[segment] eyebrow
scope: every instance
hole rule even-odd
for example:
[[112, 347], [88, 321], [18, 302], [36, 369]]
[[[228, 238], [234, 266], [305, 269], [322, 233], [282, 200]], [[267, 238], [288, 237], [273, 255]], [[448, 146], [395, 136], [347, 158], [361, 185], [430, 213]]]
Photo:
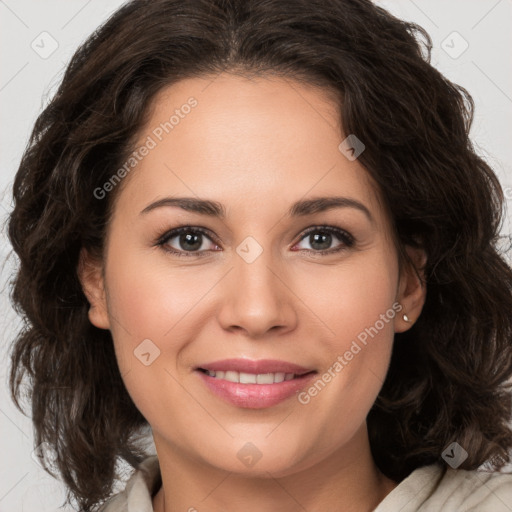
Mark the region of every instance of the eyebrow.
[[[351, 198], [336, 196], [328, 196], [296, 201], [289, 209], [286, 215], [290, 217], [295, 217], [304, 216], [337, 208], [351, 208], [356, 209], [365, 214], [369, 221], [373, 223], [374, 220], [368, 208], [360, 202]], [[186, 197], [166, 197], [150, 204], [141, 211], [141, 214], [145, 214], [158, 208], [165, 207], [178, 207], [184, 210], [213, 217], [224, 219], [226, 215], [226, 211], [223, 205], [219, 202], [210, 200]]]

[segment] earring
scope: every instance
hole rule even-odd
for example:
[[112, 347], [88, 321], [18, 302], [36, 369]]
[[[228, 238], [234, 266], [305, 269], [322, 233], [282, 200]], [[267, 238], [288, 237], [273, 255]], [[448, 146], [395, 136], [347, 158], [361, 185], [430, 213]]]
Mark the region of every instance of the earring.
[[410, 323], [408, 322], [412, 322], [411, 321], [407, 315], [408, 314], [403, 314], [403, 317], [402, 317], [404, 321]]

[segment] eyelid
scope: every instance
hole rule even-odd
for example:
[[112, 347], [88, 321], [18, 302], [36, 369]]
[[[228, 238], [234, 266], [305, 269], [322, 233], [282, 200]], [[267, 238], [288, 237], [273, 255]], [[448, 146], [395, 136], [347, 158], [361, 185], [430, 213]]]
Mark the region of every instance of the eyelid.
[[346, 230], [339, 227], [326, 224], [322, 225], [317, 225], [311, 226], [302, 231], [303, 235], [300, 239], [300, 241], [313, 232], [320, 231], [325, 231], [330, 233], [334, 233], [336, 235], [342, 235], [354, 242], [356, 241], [353, 236]]
[[204, 235], [210, 239], [213, 242], [218, 245], [220, 244], [216, 236], [207, 228], [199, 226], [185, 225], [177, 226], [166, 231], [156, 240], [156, 244], [162, 244], [184, 232], [196, 232]]

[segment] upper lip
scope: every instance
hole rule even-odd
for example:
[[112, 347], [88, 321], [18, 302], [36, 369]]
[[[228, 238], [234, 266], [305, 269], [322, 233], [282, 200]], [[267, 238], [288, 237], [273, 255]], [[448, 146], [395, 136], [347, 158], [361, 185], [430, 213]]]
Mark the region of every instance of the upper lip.
[[268, 359], [260, 360], [239, 359], [228, 359], [211, 362], [200, 365], [197, 369], [216, 371], [234, 371], [255, 374], [278, 373], [291, 373], [299, 375], [311, 372], [313, 369], [303, 367], [299, 365], [285, 361]]

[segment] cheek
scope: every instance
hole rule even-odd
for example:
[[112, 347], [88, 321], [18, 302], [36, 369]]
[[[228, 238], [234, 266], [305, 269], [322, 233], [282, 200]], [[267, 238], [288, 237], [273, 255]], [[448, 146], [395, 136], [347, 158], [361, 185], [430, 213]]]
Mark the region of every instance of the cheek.
[[340, 319], [340, 323], [345, 325], [345, 332], [350, 335], [350, 340], [357, 340], [361, 346], [369, 347], [370, 340], [374, 340], [378, 343], [373, 343], [371, 352], [377, 359], [389, 349], [388, 345], [392, 342], [394, 332], [393, 325], [393, 320], [396, 315], [396, 308], [400, 306], [396, 305], [396, 270], [387, 266], [369, 265], [363, 270], [353, 272], [350, 281], [346, 283], [349, 291], [344, 306], [349, 318]]
[[[127, 387], [138, 388], [151, 385], [152, 380], [168, 377], [164, 369], [174, 373], [180, 353], [188, 343], [198, 337], [203, 324], [208, 319], [204, 310], [208, 308], [209, 292], [222, 275], [210, 268], [178, 268], [170, 264], [164, 257], [160, 258], [139, 253], [134, 249], [128, 255], [114, 249], [109, 254], [110, 263], [107, 267], [108, 297], [108, 307], [112, 334], [119, 367], [122, 375], [127, 377]], [[158, 368], [163, 371], [163, 375], [155, 374]], [[148, 390], [140, 389], [143, 395]], [[140, 374], [141, 380], [136, 381]]]
[[[325, 365], [319, 375], [320, 382], [305, 391], [301, 398], [303, 404], [308, 403], [315, 407], [329, 403], [325, 410], [341, 418], [350, 417], [355, 428], [364, 418], [371, 407], [385, 379], [389, 363], [394, 335], [394, 320], [401, 306], [396, 301], [398, 267], [390, 251], [388, 257], [384, 251], [365, 255], [349, 260], [334, 271], [317, 270], [314, 276], [308, 278], [309, 285], [314, 282], [316, 291], [310, 295], [309, 308], [317, 314], [329, 331], [323, 339], [322, 353], [329, 354], [325, 359]], [[342, 435], [333, 431], [328, 435]], [[303, 294], [308, 289], [304, 285]]]
[[137, 257], [136, 253], [116, 260], [114, 253], [111, 260], [121, 262], [111, 267], [108, 277], [109, 287], [109, 311], [134, 337], [153, 337], [158, 340], [170, 333], [179, 322], [188, 315], [194, 315], [194, 309], [216, 281], [215, 275], [198, 267], [195, 269], [174, 267], [163, 258], [156, 258], [147, 254]]
[[343, 301], [344, 314], [338, 316], [337, 332], [343, 332], [343, 343], [337, 347], [337, 353], [342, 355], [347, 364], [349, 384], [359, 385], [356, 380], [360, 382], [368, 377], [375, 385], [368, 390], [370, 394], [375, 393], [384, 381], [387, 370], [394, 337], [394, 319], [400, 306], [396, 301], [396, 294], [398, 274], [398, 269], [393, 260], [386, 258], [386, 254], [381, 254], [367, 263], [349, 273], [344, 284], [346, 295]]
[[[169, 422], [176, 403], [184, 413], [191, 414], [193, 405], [183, 400], [183, 391], [175, 379], [176, 364], [180, 351], [195, 335], [195, 330], [199, 328], [194, 322], [195, 306], [209, 288], [208, 279], [193, 272], [171, 272], [169, 265], [154, 264], [155, 259], [132, 251], [129, 255], [113, 250], [109, 253], [111, 264], [107, 267], [108, 297], [108, 307], [112, 334], [118, 366], [127, 390], [140, 412], [151, 422], [157, 418]], [[174, 407], [167, 407], [164, 415], [159, 409], [163, 397]]]
[[[393, 318], [396, 313], [392, 307], [396, 300], [398, 268], [390, 250], [388, 256], [384, 250], [357, 254], [336, 266], [311, 266], [306, 270], [300, 271], [300, 282], [296, 282], [297, 295], [302, 298], [311, 311], [318, 316], [332, 341], [332, 348], [340, 352], [347, 348], [352, 340], [362, 333], [364, 338], [365, 329], [378, 322], [377, 328], [387, 338], [392, 337]], [[386, 317], [383, 325], [381, 314]]]

